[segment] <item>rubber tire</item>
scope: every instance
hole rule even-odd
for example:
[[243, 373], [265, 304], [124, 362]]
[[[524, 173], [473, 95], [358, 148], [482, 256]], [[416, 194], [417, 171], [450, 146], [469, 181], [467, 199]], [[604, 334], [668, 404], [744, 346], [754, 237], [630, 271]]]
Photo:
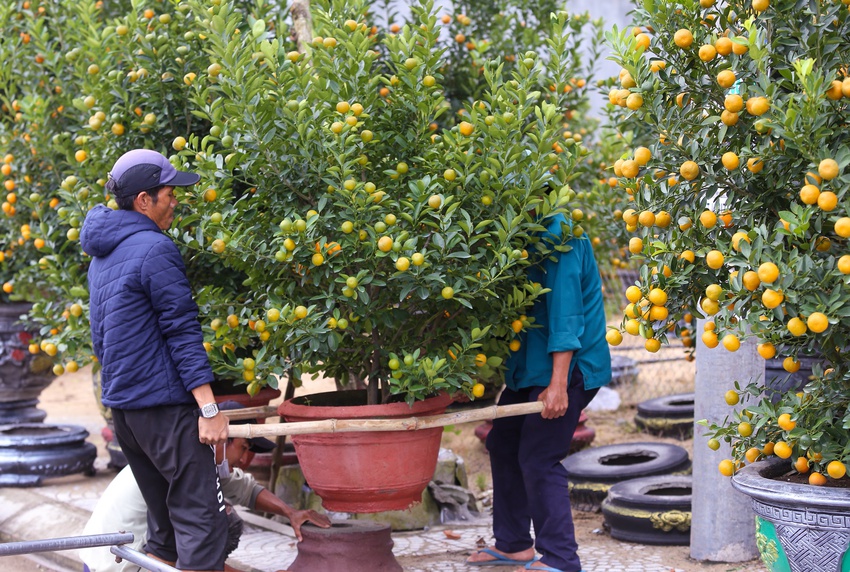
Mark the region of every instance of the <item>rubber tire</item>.
[[[691, 507], [692, 501], [692, 476], [653, 476], [625, 481], [612, 486], [601, 506], [603, 517], [612, 537], [619, 540], [656, 545], [688, 545], [690, 541]], [[661, 491], [666, 489], [679, 492], [682, 494], [653, 494], [653, 491]]]
[[686, 439], [693, 435], [695, 393], [684, 393], [655, 398], [637, 404], [637, 413], [634, 419], [637, 426], [647, 432], [658, 435], [672, 436], [681, 439]]
[[[573, 507], [580, 510], [598, 510], [610, 487], [620, 482], [641, 477], [690, 473], [691, 463], [688, 453], [684, 448], [672, 444], [662, 443], [637, 442], [611, 445], [586, 449], [570, 455], [562, 462], [569, 475], [570, 494]], [[615, 464], [618, 459], [627, 459], [635, 456], [635, 463]]]

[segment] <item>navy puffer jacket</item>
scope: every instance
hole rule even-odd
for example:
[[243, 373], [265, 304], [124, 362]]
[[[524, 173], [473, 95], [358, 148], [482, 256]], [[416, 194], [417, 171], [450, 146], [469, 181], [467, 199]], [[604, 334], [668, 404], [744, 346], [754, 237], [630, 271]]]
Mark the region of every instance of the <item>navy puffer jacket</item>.
[[192, 297], [183, 261], [175, 244], [148, 217], [133, 211], [113, 210], [101, 205], [91, 210], [86, 217], [80, 237], [83, 250], [93, 257], [88, 274], [90, 293], [90, 318], [94, 351], [102, 367], [103, 405], [119, 409], [138, 409], [162, 405], [194, 403], [191, 389], [213, 381], [213, 375], [204, 348], [197, 307]]

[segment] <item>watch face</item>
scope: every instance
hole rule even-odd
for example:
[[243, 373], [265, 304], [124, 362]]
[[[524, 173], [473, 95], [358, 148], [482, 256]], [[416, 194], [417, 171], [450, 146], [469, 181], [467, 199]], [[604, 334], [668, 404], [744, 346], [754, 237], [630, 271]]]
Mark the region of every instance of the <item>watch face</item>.
[[203, 417], [206, 418], [214, 417], [218, 412], [218, 408], [216, 404], [207, 404], [202, 408], [201, 412]]

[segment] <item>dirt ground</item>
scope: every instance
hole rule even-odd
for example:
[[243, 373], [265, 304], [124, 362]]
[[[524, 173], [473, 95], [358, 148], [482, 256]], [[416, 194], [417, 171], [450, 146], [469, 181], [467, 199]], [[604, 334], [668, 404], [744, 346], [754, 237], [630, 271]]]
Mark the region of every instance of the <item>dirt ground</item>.
[[[78, 372], [61, 376], [42, 394], [40, 407], [49, 412], [48, 421], [84, 424], [91, 434], [89, 440], [99, 448], [100, 456], [104, 456], [104, 443], [100, 433], [102, 425], [91, 387], [91, 375], [88, 367]], [[491, 485], [488, 456], [483, 444], [473, 433], [478, 422], [445, 428], [443, 446], [451, 449], [463, 458], [466, 465], [470, 488], [477, 496], [486, 497]], [[624, 405], [614, 412], [588, 412], [588, 426], [597, 431], [593, 446], [636, 441], [657, 440], [680, 445], [693, 454], [693, 440], [652, 437], [638, 431], [634, 424], [635, 406]], [[602, 514], [598, 513], [575, 511], [576, 534], [580, 545], [604, 545], [604, 549], [626, 561], [634, 558], [635, 546], [612, 539], [604, 530]], [[641, 551], [659, 555], [666, 566], [686, 571], [749, 572], [762, 569], [758, 561], [735, 564], [719, 563], [700, 563], [690, 559], [688, 547], [640, 546]], [[14, 567], [6, 568], [12, 564], [11, 559], [4, 562], [4, 572], [19, 572]], [[329, 384], [310, 382], [313, 388], [333, 389]], [[20, 572], [39, 569], [30, 562], [28, 567], [21, 568]], [[447, 558], [460, 560], [463, 556], [451, 555]]]
[[[597, 431], [592, 446], [598, 446], [618, 443], [648, 441], [672, 443], [685, 448], [693, 456], [693, 439], [682, 440], [648, 435], [639, 431], [633, 421], [637, 408], [633, 406], [623, 406], [615, 412], [588, 412], [587, 426]], [[444, 434], [443, 446], [450, 448], [464, 459], [467, 469], [470, 489], [479, 496], [486, 496], [491, 485], [488, 455], [483, 445], [474, 434], [476, 423], [447, 428]], [[602, 513], [573, 510], [577, 539], [580, 546], [604, 545], [605, 551], [625, 561], [634, 557], [635, 545], [612, 539], [604, 528]], [[639, 550], [660, 556], [660, 560], [672, 570], [726, 572], [755, 572], [762, 569], [759, 561], [732, 564], [698, 562], [690, 558], [688, 546], [640, 546]]]

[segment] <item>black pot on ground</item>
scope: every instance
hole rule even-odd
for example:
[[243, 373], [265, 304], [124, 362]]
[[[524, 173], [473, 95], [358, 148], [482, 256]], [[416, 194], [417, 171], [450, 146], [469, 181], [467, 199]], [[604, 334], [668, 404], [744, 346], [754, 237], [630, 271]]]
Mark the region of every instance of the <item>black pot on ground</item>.
[[[765, 361], [765, 382], [766, 392], [773, 402], [778, 401], [781, 395], [791, 391], [798, 391], [810, 381], [813, 374], [813, 365], [823, 363], [823, 356], [818, 350], [808, 355], [798, 355], [797, 359], [800, 364], [800, 368], [797, 372], [789, 373], [783, 368], [783, 358], [773, 358]], [[774, 395], [770, 395], [772, 391]]]
[[55, 379], [52, 370], [52, 360], [43, 353], [31, 354], [28, 349], [33, 336], [19, 324], [21, 317], [27, 313], [31, 306], [25, 303], [0, 304], [0, 423], [28, 423], [42, 421], [46, 415], [43, 411], [36, 409], [39, 394]]
[[632, 479], [615, 484], [609, 490], [606, 498], [601, 505], [602, 514], [613, 538], [642, 544], [665, 545], [688, 545], [690, 541], [692, 491], [692, 476], [671, 476], [667, 475]]
[[687, 450], [673, 444], [640, 442], [618, 444], [587, 449], [568, 456], [562, 463], [569, 475], [570, 496], [573, 507], [580, 510], [598, 510], [608, 491], [614, 484], [635, 478], [659, 475], [682, 475], [690, 473], [691, 463]]
[[97, 455], [96, 447], [84, 439], [90, 434], [82, 427], [71, 425], [58, 425], [38, 423], [22, 424], [0, 426], [0, 486], [17, 486], [22, 487], [39, 485], [44, 477], [53, 477], [81, 473], [88, 475], [94, 475], [93, 463]]
[[671, 436], [681, 439], [687, 439], [693, 434], [694, 414], [694, 400], [695, 396], [693, 392], [661, 397], [645, 401], [638, 404], [635, 422], [638, 427], [645, 431], [656, 435]]

